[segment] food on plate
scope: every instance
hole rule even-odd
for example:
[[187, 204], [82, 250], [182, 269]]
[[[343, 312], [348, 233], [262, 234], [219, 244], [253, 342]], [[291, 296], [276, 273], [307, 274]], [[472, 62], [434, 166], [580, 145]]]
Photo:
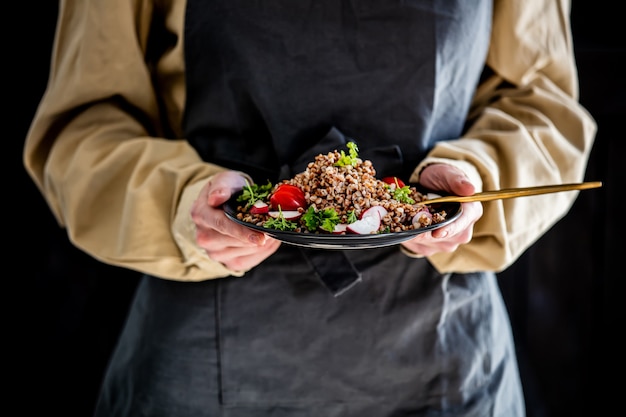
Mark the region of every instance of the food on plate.
[[283, 210], [298, 210], [298, 208], [305, 207], [307, 203], [304, 192], [297, 186], [286, 183], [283, 183], [276, 186], [270, 197], [270, 206], [276, 211], [279, 207]]
[[399, 177], [376, 178], [376, 172], [371, 161], [359, 158], [357, 145], [353, 142], [348, 142], [348, 154], [342, 150], [317, 155], [304, 171], [277, 184], [247, 184], [237, 198], [237, 219], [266, 228], [305, 233], [348, 234], [369, 234], [399, 232], [417, 229], [439, 223], [446, 219], [447, 213], [419, 203], [427, 199], [427, 195], [421, 193], [413, 186], [405, 184]]

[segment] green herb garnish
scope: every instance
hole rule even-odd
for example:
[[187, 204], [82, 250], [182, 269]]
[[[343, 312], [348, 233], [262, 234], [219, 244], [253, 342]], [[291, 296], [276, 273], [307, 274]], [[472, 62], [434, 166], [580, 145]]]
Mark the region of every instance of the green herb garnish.
[[406, 185], [402, 187], [399, 187], [397, 185], [393, 192], [393, 198], [398, 201], [402, 203], [406, 203], [411, 204], [415, 203], [414, 198], [413, 200], [410, 196], [411, 193], [410, 186]]
[[285, 218], [279, 206], [279, 214], [277, 218], [272, 217], [268, 218], [263, 224], [263, 228], [269, 228], [284, 231], [289, 231], [294, 230], [298, 227], [298, 223], [285, 219]]
[[340, 223], [340, 219], [336, 211], [332, 208], [326, 208], [322, 210], [316, 211], [314, 207], [311, 205], [301, 218], [309, 231], [315, 231], [319, 228], [329, 232], [333, 232], [336, 225]]
[[347, 223], [350, 224], [356, 222], [358, 219], [354, 210], [350, 210], [352, 211], [348, 212], [347, 219]]
[[240, 202], [247, 202], [243, 210], [246, 210], [253, 205], [256, 201], [265, 199], [269, 194], [273, 186], [270, 181], [265, 185], [249, 184], [246, 178], [246, 184], [243, 188], [242, 194], [238, 196], [237, 201]]
[[347, 142], [347, 146], [349, 150], [349, 154], [347, 156], [343, 150], [340, 151], [340, 158], [337, 162], [333, 165], [341, 167], [349, 165], [356, 166], [358, 157], [358, 148], [355, 142]]

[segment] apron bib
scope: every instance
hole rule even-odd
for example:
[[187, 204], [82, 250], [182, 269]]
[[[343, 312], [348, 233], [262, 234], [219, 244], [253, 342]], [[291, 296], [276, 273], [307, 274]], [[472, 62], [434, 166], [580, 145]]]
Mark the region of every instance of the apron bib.
[[[102, 416], [118, 415], [263, 417], [268, 416], [380, 417], [395, 416], [523, 416], [523, 403], [507, 315], [494, 274], [438, 274], [426, 260], [408, 258], [396, 247], [351, 251], [312, 251], [283, 244], [275, 254], [242, 277], [187, 283], [144, 277], [103, 386]], [[380, 177], [393, 174], [406, 179], [435, 142], [460, 137], [473, 91], [482, 72], [489, 36], [491, 12], [490, 1], [350, 0], [188, 0], [185, 39], [188, 97], [184, 123], [186, 136], [204, 160], [249, 173], [258, 183], [292, 177], [319, 153], [332, 151], [351, 139], [357, 141], [362, 159], [371, 159]], [[346, 282], [327, 281], [324, 271], [330, 270]]]
[[[357, 141], [363, 157], [372, 160], [380, 175], [395, 175], [407, 178], [435, 141], [458, 138], [462, 131], [472, 95], [484, 65], [490, 30], [490, 2], [395, 0], [270, 0], [264, 1], [234, 0], [189, 0], [186, 18], [185, 52], [186, 56], [187, 105], [184, 120], [185, 135], [205, 160], [247, 172], [258, 182], [275, 181], [283, 174], [297, 174], [290, 168], [299, 159], [311, 160], [316, 154], [311, 150], [332, 128]], [[388, 165], [373, 149], [397, 148], [396, 160]]]

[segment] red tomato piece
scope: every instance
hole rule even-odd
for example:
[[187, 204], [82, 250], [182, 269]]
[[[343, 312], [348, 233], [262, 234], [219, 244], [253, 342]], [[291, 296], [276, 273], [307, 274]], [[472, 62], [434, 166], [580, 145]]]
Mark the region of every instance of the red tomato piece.
[[396, 184], [397, 181], [397, 186], [400, 187], [400, 188], [405, 186], [405, 183], [400, 179], [394, 176], [383, 177], [382, 181], [388, 184]]
[[296, 210], [301, 207], [305, 207], [307, 204], [304, 193], [299, 187], [289, 184], [281, 184], [276, 189], [270, 198], [270, 204], [272, 208], [277, 210], [280, 206], [281, 211], [289, 211]]

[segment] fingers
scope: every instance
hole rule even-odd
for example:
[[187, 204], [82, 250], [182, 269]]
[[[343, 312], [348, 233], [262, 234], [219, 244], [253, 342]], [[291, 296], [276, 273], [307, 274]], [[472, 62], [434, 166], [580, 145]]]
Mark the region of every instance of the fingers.
[[207, 254], [211, 259], [221, 263], [229, 269], [237, 271], [242, 270], [247, 270], [257, 265], [275, 252], [280, 247], [281, 242], [272, 238], [267, 238], [263, 245], [259, 246], [243, 246], [237, 245], [233, 246], [213, 245], [209, 245], [206, 250]]
[[414, 238], [402, 244], [407, 249], [417, 254], [425, 256], [430, 256], [440, 252], [452, 252], [458, 249], [460, 245], [470, 242], [473, 236], [473, 228], [475, 223], [482, 217], [483, 211], [482, 204], [478, 202], [462, 203], [463, 210], [462, 215], [455, 221], [447, 225], [428, 233], [419, 234]]
[[231, 247], [237, 243], [242, 246], [254, 246], [263, 245], [267, 237], [265, 234], [249, 229], [234, 222], [227, 218], [224, 212], [221, 208], [214, 208], [206, 205], [194, 204], [191, 214], [192, 219], [196, 226], [197, 234], [196, 241], [202, 247], [207, 247], [215, 243], [210, 241], [211, 237], [218, 236], [226, 242], [219, 245]]
[[249, 229], [230, 220], [221, 206], [232, 196], [233, 192], [242, 188], [247, 180], [239, 173], [232, 171], [225, 171], [214, 176], [203, 188], [191, 208], [191, 218], [196, 227], [196, 244], [205, 251], [208, 257], [213, 260], [221, 263], [227, 268], [233, 270], [247, 270], [257, 265], [276, 251], [282, 243], [260, 232]]
[[203, 216], [201, 221], [196, 220], [196, 244], [203, 249], [209, 258], [222, 264], [228, 269], [237, 271], [249, 269], [257, 265], [276, 251], [282, 243], [260, 232], [253, 231], [239, 225], [227, 218], [221, 209], [208, 209], [212, 214], [208, 216], [208, 222]]
[[[459, 218], [443, 227], [433, 230], [431, 234], [433, 238], [439, 239], [456, 237], [464, 233], [464, 231], [468, 229], [472, 230], [475, 223], [482, 217], [483, 211], [483, 205], [479, 202], [472, 202], [470, 203], [462, 203], [462, 214]], [[468, 240], [461, 243], [467, 243], [470, 241]]]
[[218, 235], [223, 235], [225, 240], [231, 240], [228, 245], [233, 246], [232, 238], [240, 245], [263, 245], [266, 239], [266, 235], [239, 225], [227, 218], [221, 206], [231, 197], [233, 192], [245, 186], [246, 179], [239, 173], [234, 171], [225, 171], [217, 174], [204, 186], [199, 195], [192, 205], [191, 216], [197, 230], [197, 243], [204, 248], [206, 236], [211, 236], [213, 231]]

